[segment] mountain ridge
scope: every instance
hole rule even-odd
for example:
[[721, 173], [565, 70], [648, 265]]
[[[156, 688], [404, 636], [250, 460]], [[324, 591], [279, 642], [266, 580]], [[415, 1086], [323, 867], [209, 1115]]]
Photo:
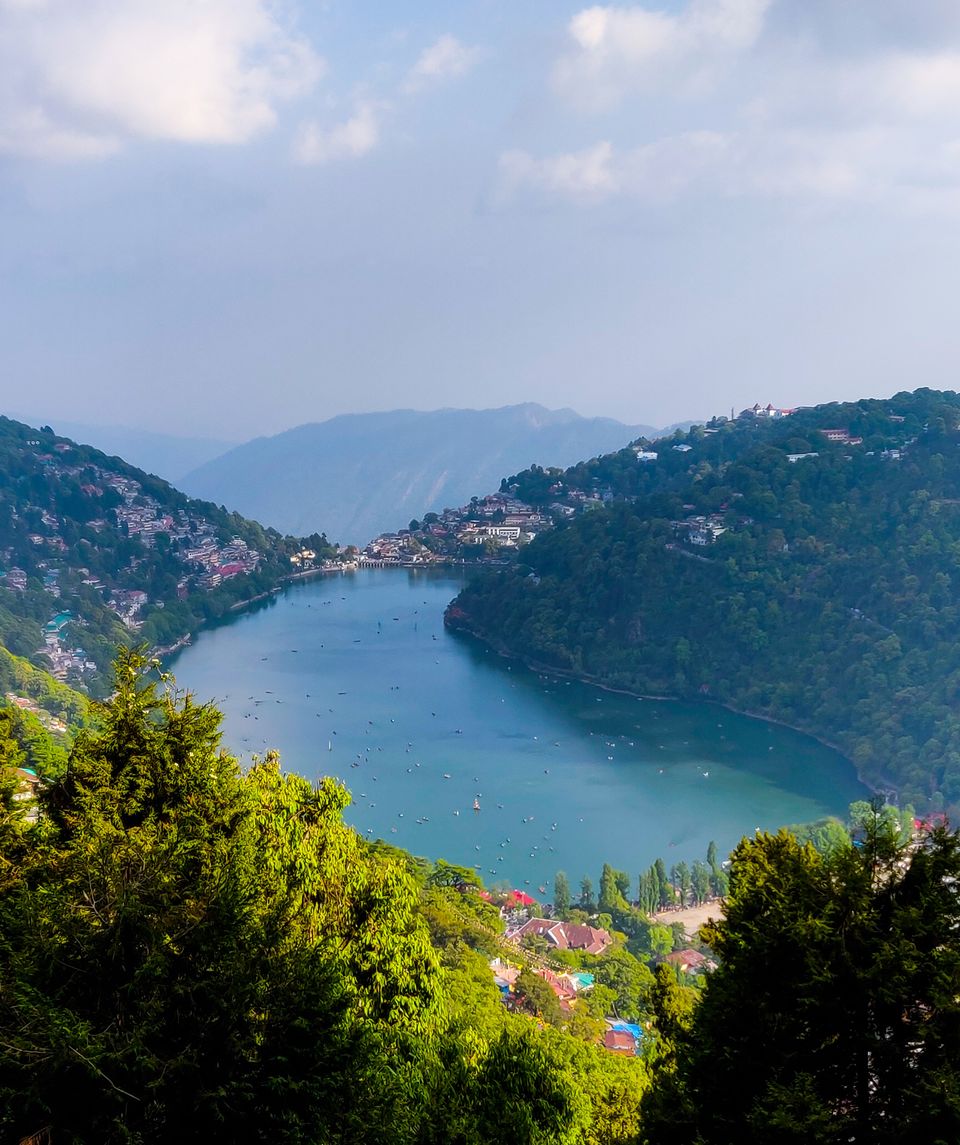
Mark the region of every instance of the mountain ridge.
[[[90, 446], [111, 457], [117, 457], [129, 464], [175, 485], [189, 472], [240, 444], [237, 440], [220, 439], [199, 435], [182, 435], [162, 432], [147, 428], [112, 423], [98, 424], [54, 418], [51, 427], [59, 436]], [[51, 425], [49, 419], [11, 410], [6, 413], [11, 418], [27, 425]]]
[[564, 466], [660, 431], [649, 425], [627, 425], [610, 418], [583, 418], [571, 409], [549, 410], [534, 402], [483, 410], [445, 409], [426, 411], [405, 409], [346, 415], [294, 427], [279, 434], [256, 438], [193, 470], [181, 483], [188, 493], [237, 509], [282, 531], [300, 535], [312, 533], [320, 522], [330, 538], [358, 543], [426, 512], [463, 503], [479, 490], [497, 489], [504, 474], [539, 458]]

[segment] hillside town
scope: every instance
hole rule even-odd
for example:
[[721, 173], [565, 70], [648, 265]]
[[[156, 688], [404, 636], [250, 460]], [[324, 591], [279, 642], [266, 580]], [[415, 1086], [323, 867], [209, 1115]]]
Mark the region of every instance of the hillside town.
[[[569, 1019], [577, 1009], [591, 1006], [587, 999], [598, 980], [592, 970], [602, 965], [603, 955], [617, 955], [619, 939], [602, 927], [553, 917], [550, 906], [543, 907], [523, 891], [514, 890], [499, 894], [481, 890], [481, 897], [497, 906], [506, 928], [503, 937], [503, 950], [487, 962], [504, 1005], [511, 1011], [530, 1011], [532, 1001], [530, 976], [540, 979], [554, 996], [560, 1014]], [[602, 1046], [612, 1053], [634, 1056], [640, 1054], [644, 1030], [638, 1023], [621, 1020], [614, 1011], [602, 1019]], [[672, 967], [681, 981], [693, 980], [715, 968], [715, 961], [697, 949], [687, 947], [665, 954], [661, 960]], [[571, 957], [570, 965], [557, 958]], [[470, 894], [470, 887], [461, 890]]]
[[508, 494], [496, 493], [480, 498], [473, 498], [469, 504], [458, 508], [446, 508], [440, 513], [428, 512], [421, 521], [411, 521], [409, 528], [393, 533], [384, 533], [373, 539], [357, 556], [357, 564], [362, 567], [381, 567], [389, 565], [417, 565], [498, 560], [511, 555], [553, 524], [552, 518]]
[[[147, 606], [163, 607], [163, 600], [151, 598], [149, 579], [161, 562], [177, 600], [185, 599], [191, 592], [206, 592], [243, 573], [257, 571], [262, 555], [239, 536], [223, 539], [209, 519], [192, 507], [163, 506], [138, 480], [85, 459], [73, 460], [74, 446], [64, 440], [45, 447], [39, 438], [26, 441], [20, 451], [25, 465], [38, 474], [36, 499], [23, 495], [8, 509], [8, 520], [0, 532], [0, 605], [6, 594], [41, 599], [40, 592], [50, 599], [50, 613], [41, 623], [43, 643], [35, 651], [58, 680], [79, 682], [99, 669], [85, 647], [83, 632], [89, 622], [74, 609], [60, 603], [66, 590], [72, 599], [96, 596], [130, 632], [138, 632]], [[98, 556], [106, 539], [123, 553], [124, 563], [104, 563]], [[58, 497], [64, 508], [55, 511]]]

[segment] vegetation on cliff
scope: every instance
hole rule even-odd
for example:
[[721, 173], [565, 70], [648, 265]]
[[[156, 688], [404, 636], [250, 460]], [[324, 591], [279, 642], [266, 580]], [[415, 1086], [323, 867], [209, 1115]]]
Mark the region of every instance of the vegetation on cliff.
[[[472, 872], [362, 840], [341, 818], [350, 796], [332, 779], [313, 784], [283, 770], [271, 754], [244, 772], [219, 743], [219, 712], [184, 695], [135, 654], [122, 653], [113, 697], [75, 737], [64, 773], [42, 788], [35, 814], [0, 770], [0, 1125], [11, 1141], [39, 1133], [65, 1143], [236, 1141], [513, 1145], [730, 1145], [734, 1142], [953, 1141], [960, 1131], [957, 980], [960, 975], [960, 845], [945, 829], [916, 833], [890, 808], [858, 807], [852, 841], [840, 831], [821, 852], [785, 832], [743, 841], [731, 858], [729, 894], [720, 919], [703, 932], [720, 966], [693, 987], [661, 957], [671, 944], [671, 930], [651, 925], [625, 898], [628, 876], [605, 866], [596, 903], [586, 883], [578, 907], [558, 877], [566, 915], [625, 927], [604, 956], [552, 951], [549, 958], [595, 975], [594, 990], [566, 1014], [532, 968], [545, 954], [511, 948], [522, 969], [509, 1007], [500, 999], [487, 960], [505, 952], [503, 925]], [[612, 1004], [645, 1026], [642, 1057], [618, 1056], [598, 1046], [599, 1016]], [[0, 731], [0, 764], [16, 752]], [[648, 878], [664, 892], [666, 873], [655, 866]]]

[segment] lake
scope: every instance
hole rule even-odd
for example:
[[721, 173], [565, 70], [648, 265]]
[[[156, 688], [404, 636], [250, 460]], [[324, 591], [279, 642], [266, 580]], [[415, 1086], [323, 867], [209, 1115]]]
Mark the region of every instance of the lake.
[[845, 812], [849, 801], [870, 796], [843, 756], [805, 735], [712, 706], [642, 700], [536, 674], [487, 650], [471, 639], [444, 631], [442, 613], [463, 582], [455, 575], [428, 570], [365, 570], [297, 583], [267, 603], [196, 637], [171, 663], [180, 685], [223, 708], [225, 744], [243, 759], [272, 747], [280, 751], [285, 767], [313, 778], [326, 774], [342, 778], [354, 795], [346, 817], [358, 830], [426, 856], [475, 867], [488, 883], [504, 879], [519, 887], [549, 887], [557, 869], [566, 871], [575, 889], [585, 873], [597, 884], [605, 860], [635, 876], [660, 855], [669, 865], [703, 857], [712, 838], [725, 853], [746, 833]]

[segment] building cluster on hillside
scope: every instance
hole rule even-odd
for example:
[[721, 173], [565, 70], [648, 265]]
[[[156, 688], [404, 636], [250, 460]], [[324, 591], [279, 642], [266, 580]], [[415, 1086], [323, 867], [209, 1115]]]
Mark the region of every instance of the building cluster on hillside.
[[472, 500], [469, 504], [455, 509], [447, 508], [441, 513], [428, 513], [416, 528], [381, 534], [364, 547], [359, 559], [360, 565], [381, 564], [415, 565], [442, 562], [474, 555], [482, 549], [480, 559], [495, 558], [501, 550], [512, 551], [534, 539], [537, 534], [552, 525], [551, 519], [509, 494], [497, 493]]
[[[219, 544], [212, 529], [207, 525], [205, 528], [195, 528], [181, 538], [185, 544], [178, 552], [178, 556], [188, 571], [200, 574], [197, 583], [202, 589], [212, 589], [229, 579], [242, 573], [255, 571], [260, 562], [260, 553], [250, 548], [243, 539], [234, 536], [227, 544]], [[189, 577], [185, 575], [178, 584], [178, 591], [184, 596], [189, 586]]]
[[89, 657], [86, 651], [75, 643], [74, 626], [83, 624], [68, 609], [56, 614], [45, 624], [43, 634], [44, 645], [39, 651], [49, 660], [51, 674], [59, 680], [64, 681], [70, 677], [81, 678], [97, 670], [96, 665]]
[[9, 691], [4, 696], [10, 705], [35, 716], [46, 730], [56, 734], [65, 734], [67, 730], [66, 724], [61, 720], [45, 710], [32, 698]]
[[[239, 537], [221, 543], [214, 527], [204, 516], [188, 507], [167, 510], [134, 479], [92, 463], [76, 464], [69, 443], [57, 442], [48, 453], [37, 449], [39, 442], [26, 442], [26, 447], [54, 481], [69, 481], [95, 503], [102, 501], [101, 513], [81, 523], [88, 540], [113, 528], [151, 550], [163, 535], [170, 555], [180, 567], [178, 593], [182, 599], [192, 590], [209, 590], [237, 575], [257, 570], [262, 556]], [[32, 579], [56, 602], [72, 581], [101, 594], [109, 607], [129, 629], [140, 628], [142, 611], [151, 603], [145, 584], [137, 585], [137, 568], [144, 563], [143, 555], [130, 557], [124, 567], [113, 570], [109, 584], [89, 570], [71, 566], [66, 556], [71, 549], [64, 534], [66, 525], [49, 508], [19, 501], [10, 511], [15, 538], [18, 528], [22, 543], [0, 551], [0, 587], [16, 593], [27, 593]], [[83, 676], [98, 669], [82, 647], [76, 646], [76, 628], [81, 622], [68, 611], [58, 611], [44, 627], [44, 646], [38, 650], [49, 662], [52, 674], [60, 679]], [[31, 532], [24, 531], [24, 522], [30, 521]], [[69, 522], [75, 532], [77, 522]]]
[[610, 945], [611, 939], [609, 932], [603, 929], [592, 927], [586, 924], [567, 922], [555, 919], [529, 918], [519, 927], [508, 933], [511, 938], [518, 940], [529, 937], [543, 938], [553, 949], [562, 950], [584, 951], [589, 954], [600, 955]]
[[[603, 954], [612, 943], [612, 937], [606, 930], [588, 925], [540, 917], [530, 917], [529, 910], [504, 907], [501, 912], [508, 921], [506, 942], [518, 946], [526, 940], [540, 939], [552, 950], [581, 952], [598, 956]], [[527, 959], [536, 959], [537, 964], [530, 966], [530, 972], [543, 980], [556, 997], [560, 1012], [565, 1015], [571, 1015], [578, 1004], [595, 986], [595, 976], [587, 971], [548, 965], [545, 959], [528, 952]], [[523, 971], [521, 966], [502, 957], [494, 957], [489, 964], [494, 981], [507, 1008], [516, 1009], [524, 1004], [520, 981]], [[642, 1034], [640, 1026], [609, 1017], [604, 1022], [603, 1045], [612, 1052], [633, 1055], [637, 1053]]]
[[[583, 969], [564, 965], [550, 956], [555, 952], [572, 952], [600, 958], [614, 946], [613, 936], [605, 929], [587, 924], [546, 917], [534, 912], [542, 908], [528, 896], [517, 891], [496, 897], [485, 891], [479, 893], [488, 901], [499, 902], [501, 918], [506, 922], [505, 943], [519, 951], [515, 962], [501, 955], [490, 960], [489, 967], [504, 1002], [511, 1009], [526, 1008], [521, 977], [525, 970], [543, 979], [555, 995], [562, 1015], [570, 1015], [595, 985], [595, 975]], [[633, 1055], [638, 1052], [643, 1031], [639, 1025], [623, 1021], [614, 1014], [604, 1018], [603, 1045], [612, 1052]], [[710, 955], [689, 947], [662, 956], [661, 960], [674, 967], [680, 974], [694, 978], [717, 967]]]
[[754, 406], [744, 409], [737, 415], [736, 420], [748, 420], [753, 418], [762, 419], [780, 419], [791, 415], [796, 412], [795, 409], [776, 408], [770, 403], [762, 407], [758, 402]]
[[728, 531], [729, 524], [724, 513], [714, 513], [707, 515], [692, 515], [688, 517], [671, 521], [671, 527], [679, 537], [695, 547], [705, 547], [711, 545], [722, 535]]

